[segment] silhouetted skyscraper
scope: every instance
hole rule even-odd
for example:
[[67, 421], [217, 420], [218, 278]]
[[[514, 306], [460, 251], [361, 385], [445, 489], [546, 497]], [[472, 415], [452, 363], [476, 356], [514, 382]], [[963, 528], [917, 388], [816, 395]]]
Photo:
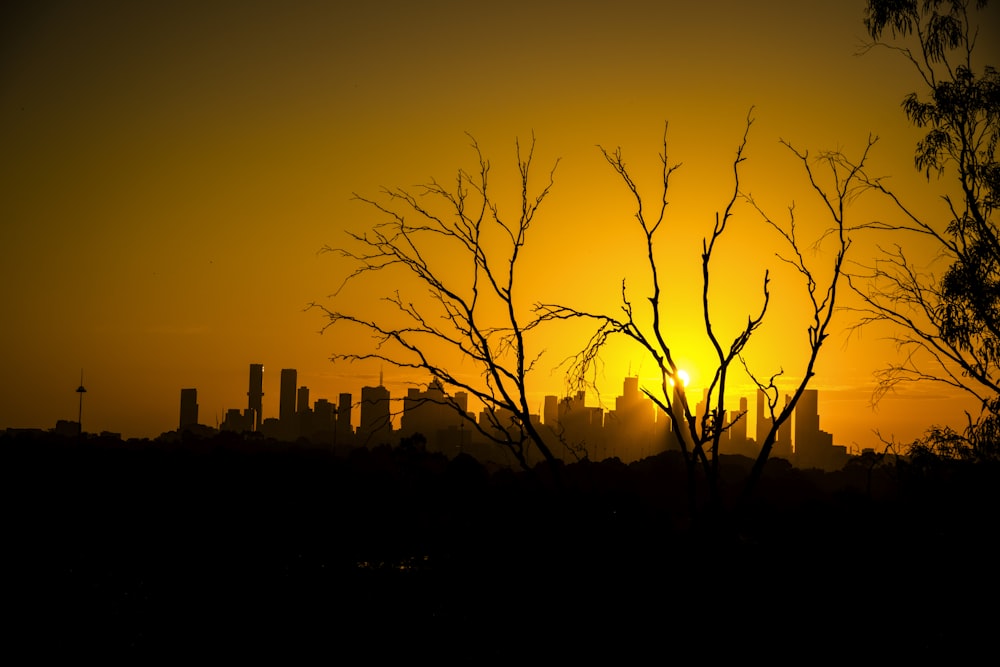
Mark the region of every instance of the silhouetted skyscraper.
[[383, 440], [390, 437], [392, 429], [391, 425], [390, 392], [381, 384], [377, 387], [362, 387], [361, 392], [360, 421], [358, 432], [360, 442], [368, 446], [383, 444]]
[[681, 448], [681, 441], [685, 442], [687, 447], [691, 446], [691, 435], [689, 425], [686, 419], [686, 391], [682, 385], [673, 385], [669, 414], [663, 416], [671, 425], [670, 434], [668, 438], [668, 448], [677, 450]]
[[326, 399], [319, 399], [315, 401], [312, 409], [312, 413], [309, 418], [309, 426], [305, 429], [303, 434], [308, 437], [313, 436], [318, 433], [328, 439], [332, 436], [336, 422], [336, 415], [335, 406]]
[[545, 425], [549, 427], [554, 432], [558, 432], [558, 418], [559, 400], [557, 396], [553, 395], [548, 395], [544, 397], [543, 419]]
[[339, 396], [336, 416], [335, 435], [335, 442], [341, 445], [346, 445], [351, 443], [351, 439], [353, 435], [353, 430], [351, 422], [352, 400], [352, 395], [349, 393], [341, 393]]
[[283, 423], [289, 423], [294, 420], [296, 404], [297, 372], [295, 369], [282, 369], [280, 375], [279, 416], [279, 420]]
[[703, 392], [702, 400], [697, 403], [695, 412], [696, 416], [696, 433], [700, 435], [706, 435], [704, 425], [706, 414], [714, 409], [714, 406], [709, 406], [709, 389], [704, 387]]
[[[783, 458], [787, 460], [791, 460], [793, 455], [792, 446], [792, 418], [788, 417], [779, 428], [777, 441], [772, 451], [772, 456]], [[792, 399], [786, 394], [784, 403], [786, 408]]]
[[196, 426], [198, 423], [198, 413], [197, 392], [197, 388], [182, 388], [180, 394], [180, 410], [179, 429], [183, 429], [190, 426]]
[[558, 420], [562, 436], [569, 445], [575, 447], [584, 444], [599, 453], [605, 445], [604, 422], [604, 414], [602, 408], [586, 406], [586, 394], [585, 390], [578, 390], [574, 396], [566, 396], [560, 400]]
[[309, 388], [305, 386], [302, 386], [297, 389], [297, 400], [296, 411], [299, 415], [309, 412]]
[[611, 451], [587, 452], [599, 459], [607, 455], [616, 456], [623, 461], [629, 462], [646, 457], [661, 449], [663, 444], [654, 442], [656, 410], [653, 402], [639, 389], [639, 378], [635, 376], [624, 378], [622, 395], [616, 398], [614, 416], [604, 421], [609, 430], [609, 436]]
[[814, 389], [805, 389], [795, 407], [794, 441], [795, 453], [797, 457], [805, 455], [818, 438], [819, 430], [818, 399], [818, 391]]
[[312, 429], [312, 411], [309, 406], [309, 388], [305, 386], [301, 386], [297, 390], [296, 419], [296, 437], [304, 436], [308, 436]]
[[254, 412], [254, 430], [259, 430], [262, 420], [262, 399], [264, 394], [262, 389], [263, 381], [263, 364], [250, 364], [249, 386], [248, 397], [248, 408]]
[[747, 440], [748, 400], [744, 397], [739, 397], [739, 409], [730, 412], [728, 422], [731, 426], [728, 434], [732, 449], [742, 452]]
[[757, 395], [755, 416], [756, 420], [755, 429], [755, 439], [758, 446], [762, 445], [772, 425], [768, 403], [768, 396], [763, 390], [758, 389]]
[[241, 414], [240, 409], [230, 409], [226, 410], [224, 420], [219, 426], [220, 430], [241, 433], [254, 431], [255, 425], [255, 411], [247, 407]]

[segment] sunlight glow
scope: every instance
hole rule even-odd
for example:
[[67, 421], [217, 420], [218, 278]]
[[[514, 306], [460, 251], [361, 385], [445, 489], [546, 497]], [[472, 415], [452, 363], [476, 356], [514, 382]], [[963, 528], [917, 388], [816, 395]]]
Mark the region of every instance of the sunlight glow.
[[[690, 382], [690, 375], [686, 370], [682, 369], [677, 369], [676, 374], [677, 378], [680, 380], [682, 387], [687, 387]], [[670, 382], [671, 386], [675, 386], [675, 382], [674, 378], [670, 378]]]

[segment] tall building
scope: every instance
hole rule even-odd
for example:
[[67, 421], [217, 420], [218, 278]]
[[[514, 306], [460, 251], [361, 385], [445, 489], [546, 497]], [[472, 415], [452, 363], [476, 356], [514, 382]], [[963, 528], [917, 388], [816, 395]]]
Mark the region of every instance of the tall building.
[[608, 456], [615, 456], [623, 461], [628, 462], [644, 458], [662, 450], [664, 444], [655, 442], [655, 429], [656, 409], [651, 399], [641, 392], [639, 385], [639, 377], [624, 378], [622, 395], [616, 398], [614, 413], [605, 420], [610, 451], [587, 452], [590, 456], [599, 460]]
[[585, 450], [589, 456], [591, 451], [596, 453], [592, 456], [596, 461], [606, 450], [606, 439], [604, 429], [604, 413], [602, 407], [586, 407], [586, 394], [585, 390], [578, 390], [574, 396], [566, 396], [560, 400], [558, 418], [561, 436], [566, 445], [578, 451]]
[[352, 395], [349, 393], [341, 393], [339, 396], [336, 414], [335, 435], [335, 443], [342, 445], [347, 445], [352, 443], [353, 430], [351, 421], [352, 401]]
[[820, 420], [818, 412], [818, 390], [807, 390], [803, 391], [795, 410], [795, 436], [794, 445], [795, 449], [793, 458], [795, 465], [801, 468], [821, 468], [827, 470], [838, 470], [848, 459], [846, 447], [833, 445], [833, 435], [820, 429]]
[[297, 389], [296, 418], [295, 416], [296, 432], [296, 437], [307, 436], [312, 432], [312, 411], [309, 405], [309, 387], [302, 386]]
[[302, 386], [297, 388], [297, 394], [296, 413], [301, 415], [306, 413], [310, 410], [309, 405], [309, 388], [305, 386]]
[[360, 419], [358, 434], [361, 443], [368, 446], [383, 444], [390, 438], [392, 429], [389, 391], [381, 384], [376, 387], [365, 386], [361, 390]]
[[661, 415], [670, 426], [668, 438], [668, 449], [680, 451], [682, 440], [686, 447], [691, 447], [692, 439], [688, 422], [686, 418], [687, 407], [687, 393], [683, 385], [675, 384], [672, 387], [672, 393], [670, 405], [670, 414]]
[[730, 446], [730, 450], [742, 454], [752, 455], [752, 451], [748, 446], [747, 430], [748, 410], [748, 400], [744, 397], [739, 397], [739, 409], [734, 411], [730, 411], [728, 418], [728, 422], [731, 426], [728, 432]]
[[320, 435], [328, 441], [332, 438], [336, 422], [336, 413], [335, 406], [326, 399], [317, 399], [314, 404], [308, 420], [309, 423], [303, 434], [309, 437], [314, 437]]
[[[452, 397], [445, 390], [441, 382], [435, 378], [428, 385], [426, 390], [422, 391], [411, 387], [403, 401], [403, 410], [400, 422], [400, 430], [404, 438], [420, 433], [426, 440], [428, 451], [444, 452], [450, 454], [458, 453], [453, 447], [459, 447], [467, 419], [463, 414], [468, 415], [468, 393], [458, 392]], [[456, 439], [447, 436], [457, 429], [459, 435]]]
[[[790, 461], [793, 455], [792, 442], [792, 418], [788, 417], [779, 428], [777, 440], [772, 450], [771, 455], [775, 457], [782, 458]], [[786, 408], [792, 399], [786, 394], [785, 399]]]
[[255, 411], [247, 407], [241, 414], [240, 409], [229, 409], [225, 411], [224, 419], [219, 427], [221, 431], [229, 431], [238, 433], [253, 432], [255, 428]]
[[547, 395], [544, 397], [543, 418], [544, 423], [552, 432], [558, 432], [558, 420], [559, 400], [557, 396], [553, 395]]
[[707, 387], [701, 391], [703, 391], [702, 399], [696, 404], [695, 409], [696, 434], [700, 435], [704, 432], [703, 423], [703, 419], [708, 408], [709, 395]]
[[818, 395], [818, 391], [814, 389], [804, 389], [795, 408], [794, 441], [795, 456], [800, 457], [805, 456], [809, 458], [810, 450], [817, 443], [819, 434]]
[[768, 434], [772, 425], [770, 414], [768, 407], [768, 395], [763, 390], [758, 389], [757, 393], [755, 417], [755, 439], [758, 447], [762, 445]]
[[183, 430], [185, 427], [196, 426], [198, 423], [198, 413], [197, 392], [197, 388], [182, 388], [180, 394], [180, 409], [179, 430]]
[[297, 391], [297, 371], [293, 369], [282, 369], [280, 375], [279, 412], [279, 430], [277, 434], [280, 439], [292, 441], [296, 439], [300, 432], [300, 425], [296, 411]]
[[262, 422], [262, 401], [264, 393], [262, 389], [263, 383], [263, 372], [264, 368], [262, 364], [250, 364], [248, 399], [248, 409], [254, 411], [254, 430], [259, 430]]
[[289, 423], [295, 419], [296, 408], [297, 372], [295, 369], [281, 369], [280, 376], [279, 413], [279, 420], [283, 423]]

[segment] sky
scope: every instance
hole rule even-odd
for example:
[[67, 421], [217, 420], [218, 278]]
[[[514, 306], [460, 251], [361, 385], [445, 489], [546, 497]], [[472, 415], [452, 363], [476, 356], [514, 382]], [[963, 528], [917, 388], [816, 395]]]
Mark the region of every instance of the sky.
[[[83, 428], [148, 438], [177, 427], [180, 388], [197, 387], [201, 422], [213, 426], [227, 408], [245, 408], [249, 363], [264, 363], [264, 417], [277, 415], [279, 369], [294, 368], [314, 400], [376, 384], [381, 370], [394, 396], [427, 379], [368, 364], [332, 363], [331, 355], [372, 345], [355, 330], [329, 329], [313, 302], [366, 314], [376, 298], [413, 285], [377, 279], [331, 296], [353, 267], [322, 248], [338, 246], [384, 219], [353, 196], [377, 197], [382, 187], [453, 182], [457, 168], [476, 167], [471, 135], [490, 161], [500, 205], [517, 210], [515, 142], [535, 142], [533, 184], [541, 187], [554, 164], [554, 183], [525, 246], [524, 302], [557, 301], [614, 311], [619, 305], [622, 278], [642, 297], [642, 247], [628, 194], [597, 148], [620, 148], [646, 199], [656, 199], [665, 122], [670, 160], [683, 163], [671, 181], [668, 233], [662, 257], [670, 283], [671, 329], [695, 387], [711, 369], [699, 342], [700, 243], [732, 189], [732, 160], [753, 108], [741, 185], [780, 220], [794, 201], [800, 232], [818, 237], [828, 225], [796, 161], [780, 139], [813, 153], [836, 149], [857, 157], [871, 135], [880, 137], [868, 163], [913, 205], [939, 216], [945, 184], [915, 172], [912, 157], [917, 134], [898, 105], [919, 84], [908, 65], [885, 49], [862, 55], [864, 2], [510, 2], [340, 3], [318, 2], [56, 2], [6, 3], [0, 14], [0, 401], [0, 427], [52, 427], [57, 419], [76, 419], [81, 370], [85, 387]], [[852, 314], [839, 311], [811, 387], [819, 390], [821, 427], [850, 449], [878, 445], [880, 435], [910, 441], [932, 424], [963, 425], [968, 402], [933, 385], [904, 387], [872, 407], [873, 372], [897, 354], [882, 330], [852, 331]], [[754, 305], [764, 268], [772, 269], [772, 311], [750, 358], [767, 376], [781, 368], [790, 382], [800, 376], [804, 332], [801, 283], [775, 256], [776, 241], [745, 206], [713, 272], [713, 307], [722, 323], [739, 323]], [[532, 397], [566, 392], [560, 361], [583, 344], [583, 331], [541, 331], [532, 348], [545, 351], [529, 384]], [[609, 350], [589, 404], [611, 407], [627, 373], [651, 382], [652, 363], [622, 345]], [[999, 63], [996, 27], [979, 38], [984, 62]], [[860, 263], [874, 252], [870, 238], [851, 248]], [[859, 221], [879, 213], [863, 200], [850, 213]], [[822, 248], [806, 256], [820, 268], [830, 261]], [[994, 6], [982, 26], [1000, 26]]]

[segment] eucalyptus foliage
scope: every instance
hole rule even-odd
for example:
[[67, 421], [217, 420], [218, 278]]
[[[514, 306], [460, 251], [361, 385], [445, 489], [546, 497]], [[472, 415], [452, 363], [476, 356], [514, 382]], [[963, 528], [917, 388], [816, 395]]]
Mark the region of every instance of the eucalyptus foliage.
[[[904, 362], [886, 368], [880, 376], [880, 389], [883, 393], [903, 381], [939, 380], [977, 396], [984, 410], [963, 435], [935, 429], [928, 433], [929, 440], [950, 443], [945, 449], [953, 452], [955, 437], [964, 438], [964, 450], [993, 451], [982, 442], [987, 433], [993, 433], [1000, 414], [1000, 260], [1000, 236], [994, 216], [1000, 192], [1000, 168], [995, 153], [1000, 132], [1000, 74], [991, 63], [977, 68], [975, 53], [980, 34], [976, 20], [977, 12], [986, 8], [987, 0], [870, 0], [864, 21], [873, 46], [896, 50], [914, 66], [923, 87], [904, 96], [902, 108], [910, 123], [924, 131], [915, 148], [914, 165], [929, 178], [956, 178], [960, 195], [943, 197], [950, 218], [942, 225], [900, 206], [910, 221], [892, 229], [928, 235], [937, 241], [948, 266], [939, 277], [928, 277], [911, 264], [900, 245], [878, 260], [860, 291], [867, 303], [869, 320], [893, 321], [907, 332], [896, 340], [908, 353]], [[900, 201], [875, 180], [871, 184]]]

